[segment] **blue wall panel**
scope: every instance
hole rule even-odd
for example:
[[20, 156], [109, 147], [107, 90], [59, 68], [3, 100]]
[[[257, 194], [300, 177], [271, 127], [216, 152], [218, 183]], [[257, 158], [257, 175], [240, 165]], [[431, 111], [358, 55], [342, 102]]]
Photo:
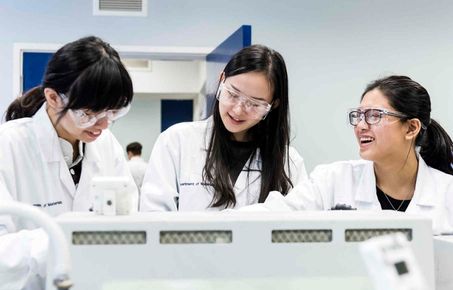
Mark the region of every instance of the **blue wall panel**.
[[243, 48], [251, 45], [251, 25], [243, 25], [220, 44], [206, 57], [206, 88], [207, 92], [206, 99], [206, 106], [204, 109], [203, 116], [206, 117], [211, 115], [215, 99], [215, 92], [218, 82], [220, 73], [222, 72], [225, 66], [234, 54]]

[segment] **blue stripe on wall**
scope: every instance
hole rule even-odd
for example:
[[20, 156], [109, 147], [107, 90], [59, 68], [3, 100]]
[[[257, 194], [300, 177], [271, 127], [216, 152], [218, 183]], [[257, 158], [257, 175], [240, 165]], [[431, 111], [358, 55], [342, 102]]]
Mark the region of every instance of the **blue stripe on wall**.
[[219, 76], [225, 66], [234, 54], [243, 48], [251, 45], [251, 41], [252, 27], [249, 25], [243, 25], [220, 44], [209, 54], [206, 57], [207, 64], [206, 69], [206, 83], [207, 87], [206, 104], [203, 112], [203, 117], [207, 117], [212, 114], [213, 107], [215, 103], [215, 96], [214, 85], [217, 85]]

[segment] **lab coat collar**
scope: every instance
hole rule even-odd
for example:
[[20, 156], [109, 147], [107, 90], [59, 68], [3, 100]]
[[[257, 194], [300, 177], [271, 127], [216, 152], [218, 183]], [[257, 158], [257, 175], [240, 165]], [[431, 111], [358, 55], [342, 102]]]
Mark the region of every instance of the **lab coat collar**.
[[45, 102], [33, 117], [35, 129], [41, 151], [45, 160], [49, 163], [58, 162], [59, 164], [59, 176], [62, 183], [71, 196], [73, 197], [75, 193], [75, 186], [71, 176], [69, 172], [67, 164], [64, 159], [62, 149], [60, 145], [59, 138], [55, 129], [46, 110], [48, 104]]
[[373, 162], [366, 162], [359, 178], [358, 186], [356, 188], [355, 200], [360, 202], [373, 203], [378, 202], [376, 191], [376, 180], [374, 170]]
[[[59, 138], [55, 129], [46, 111], [47, 103], [44, 103], [41, 108], [37, 111], [33, 117], [34, 121], [34, 124], [40, 146], [43, 153], [44, 157], [47, 162], [58, 162], [64, 159], [62, 150], [60, 144]], [[86, 146], [86, 150], [84, 160], [98, 164], [101, 160], [99, 151], [88, 143]]]
[[260, 181], [262, 164], [261, 165], [260, 151], [258, 147], [252, 160], [249, 158], [244, 167], [246, 170], [243, 169], [240, 173], [234, 185], [234, 190], [238, 196], [240, 193], [251, 195], [247, 197], [248, 201], [248, 204], [256, 202], [258, 199], [260, 190], [249, 192], [250, 185]]
[[75, 166], [83, 160], [84, 156], [84, 143], [81, 141], [78, 142], [79, 152], [78, 150], [79, 154], [76, 159], [77, 160], [73, 160], [73, 156], [74, 152], [72, 144], [68, 141], [60, 137], [59, 136], [59, 140], [63, 155], [65, 161], [69, 168], [71, 168]]
[[36, 135], [38, 139], [39, 145], [43, 154], [44, 159], [48, 162], [59, 162], [62, 158], [62, 154], [57, 133], [46, 111], [47, 103], [45, 102], [32, 118], [33, 118]]
[[206, 122], [204, 138], [204, 148], [206, 151], [209, 147], [210, 142], [213, 132], [214, 125], [214, 121], [212, 115], [205, 120], [203, 121]]
[[417, 177], [414, 195], [411, 202], [417, 205], [426, 206], [435, 206], [435, 202], [436, 198], [433, 196], [437, 192], [436, 186], [437, 186], [432, 175], [432, 173], [429, 167], [420, 155], [418, 157], [419, 162], [418, 167]]
[[[437, 192], [435, 183], [434, 183], [428, 166], [420, 155], [418, 155], [419, 165], [418, 163], [417, 177], [414, 195], [408, 209], [414, 204], [424, 206], [435, 206], [435, 198], [432, 196]], [[360, 177], [355, 198], [356, 201], [371, 203], [376, 205], [380, 205], [376, 193], [376, 180], [373, 163], [369, 162], [365, 167]]]
[[[45, 160], [49, 163], [56, 162], [60, 162], [60, 179], [70, 194], [74, 196], [76, 188], [69, 172], [67, 164], [64, 159], [62, 150], [59, 142], [59, 138], [55, 129], [46, 111], [47, 103], [44, 103], [41, 108], [37, 111], [33, 117], [35, 130], [41, 151]], [[95, 171], [96, 172], [100, 170], [101, 155], [98, 148], [89, 142], [86, 146], [85, 155], [83, 161], [82, 167], [84, 166], [85, 162], [92, 163]], [[82, 176], [84, 171], [82, 169]], [[104, 135], [107, 132], [103, 132]]]
[[[86, 143], [85, 152], [84, 162], [90, 163], [94, 165], [98, 170], [100, 170], [101, 156], [101, 154], [99, 150], [102, 149], [98, 146], [94, 146], [94, 142], [97, 142], [95, 141], [88, 143]], [[108, 129], [105, 129], [98, 138], [103, 138], [102, 134], [106, 134]]]

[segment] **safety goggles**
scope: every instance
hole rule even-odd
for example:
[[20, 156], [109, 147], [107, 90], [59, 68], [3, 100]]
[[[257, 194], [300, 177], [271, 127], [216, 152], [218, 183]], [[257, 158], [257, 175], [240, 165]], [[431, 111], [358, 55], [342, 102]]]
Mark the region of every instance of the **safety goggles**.
[[242, 94], [233, 88], [221, 82], [216, 97], [219, 102], [227, 106], [233, 107], [241, 103], [242, 108], [247, 115], [254, 119], [260, 120], [265, 119], [267, 115], [271, 109], [272, 105], [264, 101], [258, 100], [247, 96]]
[[379, 108], [375, 108], [361, 109], [355, 108], [357, 109], [350, 109], [348, 113], [349, 123], [353, 126], [357, 126], [363, 119], [368, 125], [373, 125], [378, 124], [384, 115], [400, 118], [407, 118], [407, 116], [401, 113], [397, 112], [392, 112], [385, 109]]
[[[126, 115], [130, 109], [130, 103], [129, 105], [120, 109], [110, 110], [106, 110], [96, 113], [87, 112], [89, 110], [79, 109], [75, 110], [69, 108], [67, 112], [72, 119], [77, 127], [84, 129], [92, 126], [96, 124], [100, 120], [107, 118], [110, 125], [114, 121]], [[64, 94], [60, 94], [64, 104], [66, 105], [68, 101], [68, 97]]]

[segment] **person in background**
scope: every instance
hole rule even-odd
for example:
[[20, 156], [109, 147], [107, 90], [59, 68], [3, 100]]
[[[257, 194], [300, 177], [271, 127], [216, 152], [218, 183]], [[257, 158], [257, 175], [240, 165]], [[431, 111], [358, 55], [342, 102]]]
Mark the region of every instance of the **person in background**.
[[128, 159], [128, 165], [131, 173], [138, 188], [140, 189], [142, 185], [144, 176], [147, 168], [147, 162], [144, 161], [141, 156], [142, 154], [142, 145], [138, 142], [133, 142], [128, 144], [126, 148], [127, 155]]
[[338, 205], [344, 205], [361, 210], [389, 210], [423, 214], [433, 220], [433, 234], [453, 233], [453, 169], [451, 165], [453, 161], [453, 142], [445, 130], [431, 116], [431, 102], [427, 90], [418, 83], [406, 76], [390, 76], [371, 82], [363, 93], [359, 107], [350, 110], [348, 114], [350, 123], [353, 127], [362, 160], [342, 161], [316, 167], [310, 175], [310, 180], [300, 182], [286, 197], [274, 191], [269, 196], [263, 206], [272, 210], [328, 210]]
[[[109, 44], [94, 36], [89, 36], [66, 44], [53, 55], [48, 64], [41, 85], [31, 89], [11, 103], [6, 112], [6, 122], [0, 126], [0, 182], [5, 188], [0, 194], [0, 202], [12, 200], [35, 206], [52, 216], [72, 211], [89, 211], [93, 206], [93, 198], [90, 193], [91, 179], [96, 176], [128, 176], [133, 183], [124, 155], [123, 149], [108, 129], [109, 125], [127, 113], [133, 96], [133, 90], [131, 78], [122, 63], [118, 54]], [[26, 229], [16, 233], [3, 234], [0, 238], [0, 248], [9, 250], [10, 255], [0, 255], [0, 265], [6, 265], [9, 272], [0, 273], [0, 277], [15, 277], [11, 284], [4, 280], [0, 284], [8, 285], [9, 289], [43, 289], [48, 244], [46, 235], [39, 229], [34, 229], [32, 224], [15, 224], [17, 230]], [[131, 210], [137, 211], [138, 193], [136, 189], [132, 194], [134, 200]]]
[[289, 146], [290, 136], [287, 70], [282, 56], [274, 50], [262, 45], [252, 45], [241, 50], [232, 57], [221, 74], [217, 90], [213, 116], [203, 121], [189, 122], [177, 124], [164, 131], [158, 138], [152, 151], [141, 191], [140, 211], [192, 211], [221, 210], [227, 208], [237, 208], [264, 201], [271, 190], [278, 190], [285, 195], [299, 179], [307, 178], [303, 160], [294, 148]]

